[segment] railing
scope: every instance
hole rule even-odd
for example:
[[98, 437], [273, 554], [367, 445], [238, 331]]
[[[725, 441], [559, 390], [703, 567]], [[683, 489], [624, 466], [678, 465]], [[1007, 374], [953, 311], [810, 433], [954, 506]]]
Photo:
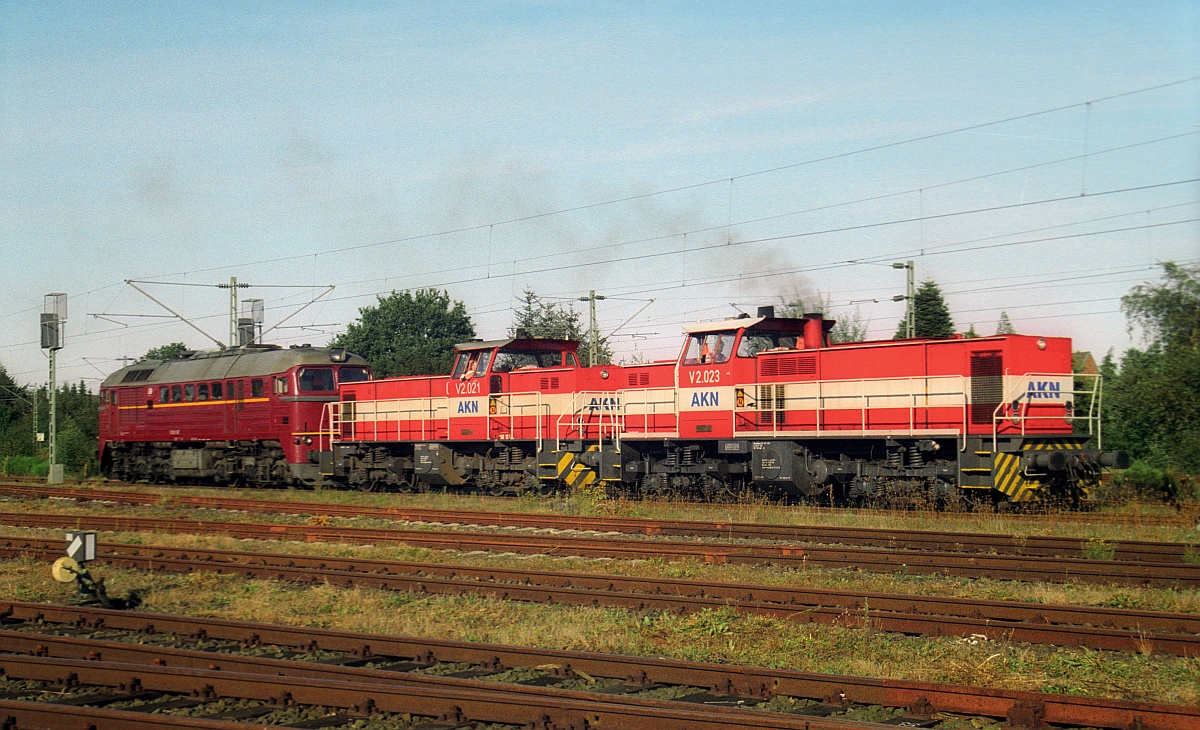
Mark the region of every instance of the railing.
[[[589, 431], [595, 431], [597, 441], [602, 450], [607, 430], [609, 438], [619, 445], [619, 438], [624, 426], [621, 410], [621, 391], [581, 391], [573, 394], [571, 401], [565, 412], [558, 417], [555, 426], [556, 450], [561, 450], [563, 439], [570, 438], [572, 433], [578, 434], [578, 438], [587, 438]], [[581, 399], [585, 404], [580, 405]]]
[[[620, 437], [627, 434], [653, 435], [667, 437], [678, 437], [678, 408], [676, 387], [668, 388], [648, 388], [617, 391], [620, 401], [622, 429], [618, 434], [618, 447]], [[673, 424], [667, 430], [656, 425], [665, 415]], [[642, 427], [630, 426], [630, 417], [642, 419]]]
[[449, 433], [450, 410], [448, 397], [382, 400], [346, 401], [327, 403], [322, 418], [322, 432], [327, 421], [330, 445], [345, 440], [379, 440], [381, 430], [395, 432], [394, 439], [408, 438], [427, 440], [436, 438], [439, 430]]
[[[1081, 420], [1087, 427], [1086, 435], [1096, 437], [1097, 448], [1103, 448], [1101, 414], [1102, 385], [1103, 375], [1097, 374], [1031, 373], [1020, 375], [993, 411], [992, 420], [993, 453], [996, 451], [1000, 426], [1006, 419], [1012, 426], [1019, 426], [1021, 435], [1025, 437], [1029, 423], [1041, 421], [1052, 421], [1065, 422], [1073, 428]], [[1039, 415], [1032, 408], [1043, 405], [1030, 403], [1029, 384], [1035, 378], [1051, 378], [1057, 381], [1070, 379], [1073, 387], [1069, 390], [1050, 391], [1057, 395], [1056, 403], [1046, 403], [1045, 406], [1062, 406], [1062, 411], [1053, 414]], [[1076, 410], [1080, 397], [1086, 398], [1088, 410], [1086, 415], [1080, 415]], [[1083, 387], [1085, 382], [1091, 380], [1091, 389]], [[1032, 391], [1040, 395], [1045, 391]]]
[[[871, 435], [884, 432], [894, 434], [898, 429], [894, 420], [884, 427], [870, 428], [871, 417], [880, 418], [883, 409], [906, 411], [907, 436], [947, 433], [966, 436], [969, 407], [964, 376], [946, 375], [905, 378], [856, 379], [734, 385], [735, 405], [733, 416], [734, 434], [767, 433], [774, 435], [803, 434]], [[932, 410], [956, 408], [961, 411], [960, 429], [928, 428]], [[830, 423], [832, 415], [844, 417], [857, 411], [857, 421]], [[769, 415], [767, 424], [762, 423], [762, 415]], [[960, 442], [960, 449], [966, 447], [964, 437]], [[811, 423], [797, 422], [801, 418]], [[925, 427], [918, 426], [923, 419]]]
[[[533, 409], [534, 429], [534, 437], [539, 452], [544, 438], [543, 418], [548, 423], [550, 415], [550, 404], [542, 402], [542, 393], [534, 391], [529, 392], [492, 394], [488, 396], [487, 438], [492, 439], [515, 438], [518, 431], [529, 429], [525, 424], [518, 425], [517, 418], [528, 418], [528, 410]], [[507, 424], [507, 433], [502, 433], [500, 427]], [[494, 405], [496, 412], [491, 412]]]

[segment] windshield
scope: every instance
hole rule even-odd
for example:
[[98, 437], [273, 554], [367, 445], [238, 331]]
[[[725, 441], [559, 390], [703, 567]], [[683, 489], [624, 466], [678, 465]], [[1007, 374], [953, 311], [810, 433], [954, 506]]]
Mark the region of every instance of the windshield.
[[304, 392], [325, 392], [334, 390], [334, 376], [332, 368], [302, 368], [298, 374], [299, 391]]
[[689, 336], [683, 361], [683, 365], [693, 365], [716, 364], [727, 362], [731, 358], [736, 331], [725, 331], [723, 332], [700, 333]]
[[338, 372], [338, 381], [341, 383], [358, 382], [370, 380], [371, 373], [369, 369], [362, 367], [341, 367]]

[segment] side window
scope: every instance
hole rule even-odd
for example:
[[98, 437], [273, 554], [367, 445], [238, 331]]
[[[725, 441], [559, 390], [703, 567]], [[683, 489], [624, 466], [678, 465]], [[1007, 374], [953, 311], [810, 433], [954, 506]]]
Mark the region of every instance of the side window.
[[289, 388], [289, 384], [287, 376], [273, 376], [274, 388], [274, 393], [278, 395], [288, 394]]
[[207, 383], [202, 383], [197, 385], [197, 401], [207, 401], [209, 398], [209, 387]]
[[195, 398], [196, 389], [194, 384], [185, 384], [184, 387], [184, 402], [193, 402]]
[[159, 403], [170, 403], [170, 397], [169, 386], [161, 386], [159, 394]]
[[172, 385], [171, 388], [171, 402], [175, 403], [182, 402], [182, 387], [179, 385]]
[[227, 398], [237, 400], [241, 400], [235, 396], [235, 381], [226, 381], [225, 387]]
[[578, 367], [579, 365], [575, 353], [571, 352], [565, 353], [565, 365], [571, 367]]
[[251, 380], [251, 397], [255, 398], [259, 398], [263, 397], [264, 391], [262, 378], [256, 378]]
[[211, 384], [211, 392], [213, 400], [219, 400], [223, 399], [222, 382], [215, 382]]

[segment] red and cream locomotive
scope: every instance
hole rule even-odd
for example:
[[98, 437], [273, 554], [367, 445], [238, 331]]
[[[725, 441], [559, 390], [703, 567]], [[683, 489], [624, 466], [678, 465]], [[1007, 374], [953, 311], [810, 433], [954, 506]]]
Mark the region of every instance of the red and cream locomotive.
[[204, 482], [258, 486], [313, 486], [319, 479], [314, 452], [325, 405], [337, 399], [337, 386], [372, 377], [365, 361], [340, 349], [304, 346], [285, 349], [272, 345], [250, 345], [217, 351], [190, 353], [179, 359], [141, 361], [117, 371], [102, 382], [100, 396], [100, 463], [104, 475], [129, 480]]
[[1099, 434], [1098, 380], [1072, 375], [1070, 339], [1020, 335], [830, 344], [828, 334], [834, 323], [817, 314], [781, 319], [766, 307], [756, 316], [687, 325], [682, 353], [674, 360], [622, 366], [580, 367], [576, 342], [522, 337], [460, 344], [449, 377], [407, 377], [341, 383], [338, 400], [325, 406], [318, 469], [325, 480], [355, 488], [463, 488], [498, 494], [600, 487], [616, 492], [721, 498], [747, 489], [772, 495], [863, 499], [912, 495], [943, 501], [980, 498], [1019, 503], [1038, 498], [1078, 498], [1099, 480], [1102, 466], [1125, 466], [1127, 456], [1088, 447]]

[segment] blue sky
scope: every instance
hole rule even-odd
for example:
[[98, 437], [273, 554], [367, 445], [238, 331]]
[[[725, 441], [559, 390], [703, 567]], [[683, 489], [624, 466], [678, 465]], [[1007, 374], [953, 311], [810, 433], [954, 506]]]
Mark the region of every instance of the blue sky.
[[[269, 327], [328, 283], [336, 291], [290, 320], [270, 340], [323, 343], [383, 291], [437, 285], [466, 303], [482, 336], [502, 335], [522, 288], [566, 300], [599, 291], [601, 328], [611, 330], [655, 298], [614, 340], [618, 353], [673, 357], [682, 322], [720, 317], [798, 293], [828, 295], [836, 314], [858, 312], [874, 337], [890, 337], [902, 312], [903, 275], [887, 264], [912, 258], [919, 276], [940, 282], [959, 328], [991, 333], [1002, 309], [1022, 332], [1069, 336], [1097, 354], [1137, 344], [1119, 311], [1119, 298], [1163, 261], [1200, 259], [1200, 184], [1179, 182], [1199, 177], [1200, 85], [1195, 81], [1139, 91], [1200, 75], [1198, 12], [1193, 3], [489, 3], [28, 3], [0, 0], [0, 251], [11, 270], [0, 306], [0, 362], [22, 383], [46, 377], [35, 324], [45, 292], [69, 293], [68, 347], [60, 355], [60, 379], [95, 379], [159, 343], [181, 340], [198, 349], [212, 343], [182, 324], [150, 318], [88, 316], [163, 312], [123, 282], [131, 278], [206, 285], [229, 281], [308, 287], [244, 292], [267, 300]], [[222, 341], [227, 337], [227, 291], [210, 287], [145, 286]], [[1058, 108], [1053, 112], [919, 141], [930, 135]]]

